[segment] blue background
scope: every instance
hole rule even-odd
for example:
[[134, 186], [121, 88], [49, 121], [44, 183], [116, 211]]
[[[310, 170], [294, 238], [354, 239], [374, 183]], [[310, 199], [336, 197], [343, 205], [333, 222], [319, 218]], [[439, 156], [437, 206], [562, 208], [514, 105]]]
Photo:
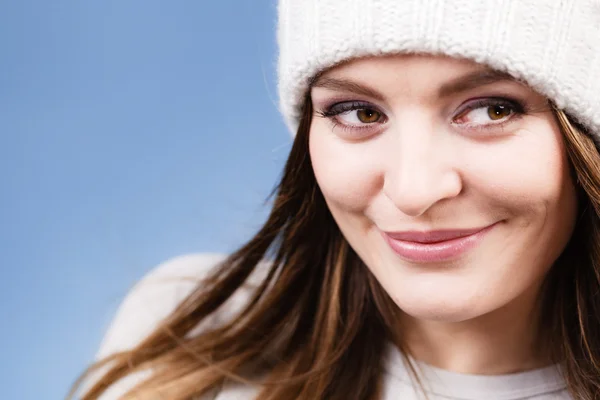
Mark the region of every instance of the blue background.
[[0, 321], [2, 399], [62, 399], [78, 374], [89, 363], [117, 307], [130, 286], [156, 264], [177, 255], [194, 252], [228, 252], [240, 244], [262, 223], [268, 210], [264, 202], [276, 182], [291, 145], [291, 138], [276, 108], [276, 0], [189, 0], [185, 1], [125, 0], [82, 1], [78, 0], [23, 0], [0, 2], [0, 239]]

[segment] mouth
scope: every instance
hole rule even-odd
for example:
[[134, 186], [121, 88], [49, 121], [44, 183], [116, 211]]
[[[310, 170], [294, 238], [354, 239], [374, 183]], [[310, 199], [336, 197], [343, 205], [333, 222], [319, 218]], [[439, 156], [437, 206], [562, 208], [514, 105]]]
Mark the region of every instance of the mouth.
[[381, 232], [384, 239], [395, 253], [407, 261], [415, 263], [436, 263], [454, 261], [479, 245], [483, 239], [498, 223], [493, 224], [482, 228], [436, 231], [420, 232], [413, 231], [407, 232]]

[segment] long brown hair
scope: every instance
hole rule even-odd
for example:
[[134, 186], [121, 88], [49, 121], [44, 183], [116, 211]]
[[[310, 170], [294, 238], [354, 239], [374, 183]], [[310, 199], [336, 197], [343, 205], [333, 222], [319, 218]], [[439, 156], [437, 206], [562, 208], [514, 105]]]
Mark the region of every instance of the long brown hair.
[[[93, 372], [103, 370], [101, 377], [93, 382], [82, 396], [81, 400], [95, 400], [109, 387], [124, 377], [140, 371], [151, 371], [150, 377], [128, 392], [123, 399], [152, 399], [188, 400], [217, 389], [227, 381], [258, 386], [259, 400], [319, 399], [336, 400], [375, 400], [381, 397], [386, 343], [393, 343], [402, 350], [402, 341], [393, 328], [398, 310], [387, 294], [345, 240], [330, 214], [314, 176], [308, 150], [308, 138], [313, 113], [311, 99], [307, 96], [296, 137], [279, 183], [272, 195], [275, 202], [267, 221], [251, 240], [221, 263], [210, 277], [179, 305], [177, 309], [144, 340], [131, 350], [113, 355], [91, 367], [80, 379], [74, 390]], [[574, 176], [581, 194], [580, 215], [573, 237], [547, 277], [542, 325], [554, 351], [553, 358], [562, 363], [570, 392], [577, 399], [600, 400], [600, 195], [600, 156], [591, 138], [561, 111], [554, 109], [555, 114], [563, 133]], [[247, 280], [261, 262], [267, 260], [270, 266], [245, 307], [226, 323], [190, 336], [193, 329], [218, 310]]]

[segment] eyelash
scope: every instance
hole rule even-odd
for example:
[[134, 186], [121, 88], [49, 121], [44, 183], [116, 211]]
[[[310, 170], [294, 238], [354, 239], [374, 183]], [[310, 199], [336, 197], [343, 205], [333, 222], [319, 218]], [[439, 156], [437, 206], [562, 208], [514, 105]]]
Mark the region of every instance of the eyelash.
[[[378, 125], [387, 121], [387, 116], [376, 107], [368, 103], [357, 101], [350, 101], [333, 104], [322, 111], [317, 111], [317, 114], [330, 120], [333, 125], [332, 129], [340, 128], [344, 131], [353, 131], [357, 133], [367, 130], [372, 130], [374, 125]], [[477, 125], [466, 128], [475, 131], [488, 131], [492, 129], [499, 129], [521, 117], [527, 113], [526, 107], [519, 101], [513, 99], [496, 97], [491, 97], [474, 100], [458, 110], [453, 119], [476, 109], [495, 106], [507, 106], [511, 111], [510, 116], [505, 120], [501, 122], [482, 125]], [[337, 116], [348, 112], [359, 110], [373, 110], [382, 115], [384, 122], [367, 123], [362, 126], [352, 126], [340, 122]]]
[[318, 111], [317, 114], [330, 120], [333, 125], [332, 129], [340, 128], [344, 131], [353, 131], [358, 132], [371, 129], [375, 123], [365, 125], [360, 127], [347, 125], [340, 122], [337, 116], [348, 112], [368, 109], [376, 111], [386, 118], [384, 113], [380, 111], [375, 107], [367, 103], [355, 101], [348, 102], [336, 103], [328, 107], [322, 111]]
[[521, 102], [514, 99], [495, 97], [491, 97], [489, 98], [483, 98], [474, 100], [466, 105], [466, 106], [460, 109], [456, 116], [459, 116], [471, 111], [481, 108], [486, 108], [496, 106], [503, 106], [508, 107], [511, 111], [510, 116], [501, 122], [478, 125], [468, 127], [467, 129], [478, 131], [488, 131], [494, 129], [502, 128], [506, 125], [517, 120], [529, 111], [525, 107]]

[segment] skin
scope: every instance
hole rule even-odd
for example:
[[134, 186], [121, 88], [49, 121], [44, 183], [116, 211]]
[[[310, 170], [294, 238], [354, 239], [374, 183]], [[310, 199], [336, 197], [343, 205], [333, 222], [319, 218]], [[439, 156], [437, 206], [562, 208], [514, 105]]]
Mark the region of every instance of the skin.
[[[413, 357], [426, 363], [452, 371], [473, 374], [505, 374], [540, 367], [548, 364], [537, 330], [538, 300], [543, 279], [566, 245], [573, 231], [577, 210], [576, 190], [571, 177], [561, 132], [546, 99], [521, 82], [502, 76], [486, 80], [494, 71], [473, 62], [440, 56], [396, 55], [353, 60], [327, 71], [318, 78], [311, 89], [314, 113], [310, 134], [310, 153], [316, 178], [331, 212], [347, 240], [398, 306], [403, 315], [398, 325]], [[449, 229], [481, 228], [496, 224], [475, 248], [448, 262], [412, 262], [394, 252], [382, 236], [382, 231], [425, 231]], [[476, 99], [499, 99], [517, 100], [524, 108], [523, 113], [508, 102], [496, 118], [497, 105], [474, 105]], [[360, 102], [356, 109], [333, 116], [325, 115], [333, 104]], [[480, 74], [460, 84], [447, 87], [468, 74]]]

